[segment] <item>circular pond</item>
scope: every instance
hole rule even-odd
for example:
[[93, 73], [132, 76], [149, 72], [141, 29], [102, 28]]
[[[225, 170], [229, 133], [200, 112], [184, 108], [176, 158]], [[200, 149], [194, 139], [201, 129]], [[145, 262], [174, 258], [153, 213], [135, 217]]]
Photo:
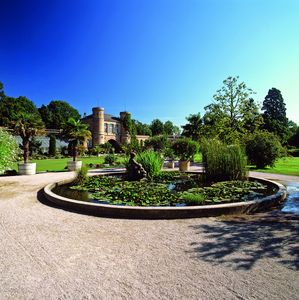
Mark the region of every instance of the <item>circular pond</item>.
[[286, 191], [282, 185], [268, 180], [252, 178], [248, 181], [221, 182], [213, 184], [204, 185], [200, 174], [181, 174], [177, 172], [166, 172], [151, 180], [135, 182], [126, 181], [120, 174], [112, 176], [102, 175], [89, 177], [87, 181], [80, 184], [70, 181], [51, 184], [44, 188], [44, 192], [47, 199], [65, 208], [95, 215], [114, 217], [154, 219], [152, 218], [186, 218], [191, 217], [214, 216], [225, 214], [246, 213], [268, 208], [279, 203], [285, 199]]

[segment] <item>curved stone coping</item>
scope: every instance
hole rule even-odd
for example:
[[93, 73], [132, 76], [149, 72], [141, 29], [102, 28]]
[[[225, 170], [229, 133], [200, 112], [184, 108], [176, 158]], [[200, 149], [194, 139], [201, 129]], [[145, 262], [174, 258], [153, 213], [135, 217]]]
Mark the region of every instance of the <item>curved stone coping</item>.
[[250, 177], [250, 180], [256, 180], [263, 183], [272, 184], [278, 188], [278, 191], [274, 194], [261, 199], [244, 202], [238, 202], [225, 204], [194, 206], [174, 207], [151, 207], [129, 206], [123, 206], [85, 202], [60, 196], [52, 192], [52, 190], [55, 186], [70, 183], [73, 179], [50, 184], [44, 187], [43, 191], [46, 198], [50, 201], [65, 209], [78, 212], [97, 216], [118, 218], [139, 219], [174, 219], [185, 218], [208, 217], [230, 214], [250, 213], [269, 209], [270, 207], [278, 205], [285, 199], [287, 194], [286, 189], [282, 184], [272, 181], [258, 178]]

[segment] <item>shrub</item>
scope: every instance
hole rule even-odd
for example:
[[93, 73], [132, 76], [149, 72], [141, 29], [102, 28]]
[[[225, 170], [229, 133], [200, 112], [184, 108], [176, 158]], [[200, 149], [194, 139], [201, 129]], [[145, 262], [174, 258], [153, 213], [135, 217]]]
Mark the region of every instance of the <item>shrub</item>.
[[50, 136], [49, 143], [49, 156], [55, 156], [56, 154], [56, 139], [55, 135], [51, 134]]
[[105, 156], [104, 161], [105, 164], [113, 165], [115, 163], [116, 159], [116, 158], [115, 154], [109, 154]]
[[145, 140], [144, 145], [146, 149], [152, 149], [155, 151], [161, 152], [162, 151], [166, 148], [170, 146], [170, 144], [167, 137], [168, 136], [162, 135], [158, 136], [156, 136], [152, 137], [147, 140]]
[[142, 165], [146, 171], [147, 172], [147, 176], [151, 178], [160, 174], [163, 162], [163, 160], [160, 155], [159, 153], [152, 151], [146, 151], [139, 153], [136, 157], [136, 161]]
[[218, 140], [215, 139], [211, 140], [203, 140], [202, 145], [202, 149], [203, 161], [205, 164], [205, 173], [207, 181], [241, 180], [246, 177], [246, 158], [243, 150], [240, 145], [227, 145]]
[[198, 149], [198, 143], [194, 141], [189, 138], [180, 138], [182, 139], [175, 140], [173, 144], [172, 143], [172, 148], [174, 152], [175, 155], [179, 157], [181, 161], [193, 159], [191, 158], [197, 153]]
[[77, 173], [76, 177], [74, 181], [75, 184], [82, 185], [87, 182], [88, 178], [88, 167], [85, 165], [83, 165], [81, 169], [77, 171]]
[[7, 132], [5, 131], [0, 128], [0, 173], [12, 167], [13, 163], [17, 158], [18, 154], [18, 146], [14, 137]]
[[245, 142], [246, 148], [246, 152], [249, 162], [254, 165], [258, 168], [264, 168], [269, 165], [269, 166], [273, 166], [276, 160], [280, 157], [280, 153], [282, 152], [282, 147], [279, 140], [275, 134], [264, 131], [259, 131], [254, 133], [248, 137]]

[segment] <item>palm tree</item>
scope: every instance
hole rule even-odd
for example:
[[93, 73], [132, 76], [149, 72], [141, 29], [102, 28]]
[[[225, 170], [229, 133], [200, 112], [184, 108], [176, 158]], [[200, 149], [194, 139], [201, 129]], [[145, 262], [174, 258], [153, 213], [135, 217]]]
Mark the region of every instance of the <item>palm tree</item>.
[[77, 148], [80, 142], [82, 143], [91, 138], [91, 133], [88, 129], [88, 125], [83, 123], [79, 120], [75, 120], [74, 118], [69, 118], [67, 122], [65, 123], [62, 134], [71, 144], [72, 146], [73, 161], [76, 161], [77, 153]]
[[17, 118], [17, 121], [13, 122], [14, 126], [13, 128], [14, 132], [22, 138], [23, 146], [23, 154], [24, 164], [28, 163], [29, 153], [29, 144], [30, 138], [35, 136], [39, 134], [43, 134], [44, 132], [44, 124], [39, 116], [35, 114], [24, 113], [20, 113]]

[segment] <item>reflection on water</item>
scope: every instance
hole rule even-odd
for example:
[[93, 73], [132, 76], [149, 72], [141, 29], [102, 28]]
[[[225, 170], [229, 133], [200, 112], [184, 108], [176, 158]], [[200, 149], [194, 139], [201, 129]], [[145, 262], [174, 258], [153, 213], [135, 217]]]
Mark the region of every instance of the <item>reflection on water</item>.
[[282, 209], [283, 212], [299, 214], [299, 182], [289, 182], [285, 184], [287, 188], [288, 194], [287, 200], [285, 201], [283, 206]]

